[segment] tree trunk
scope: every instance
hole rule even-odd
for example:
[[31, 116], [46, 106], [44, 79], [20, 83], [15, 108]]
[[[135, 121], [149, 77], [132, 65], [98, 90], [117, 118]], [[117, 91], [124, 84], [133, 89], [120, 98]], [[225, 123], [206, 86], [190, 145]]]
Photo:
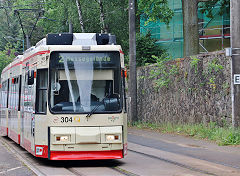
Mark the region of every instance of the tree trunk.
[[80, 24], [82, 33], [86, 32], [85, 31], [84, 28], [84, 24], [82, 15], [82, 11], [81, 7], [80, 2], [79, 0], [76, 0], [76, 3], [78, 11]]
[[199, 41], [198, 22], [198, 0], [192, 0], [190, 3], [189, 0], [182, 0], [183, 18], [183, 27], [184, 45], [184, 56], [188, 56], [195, 55], [199, 53]]
[[9, 15], [7, 10], [8, 9], [4, 8], [6, 15], [8, 27], [10, 27]]
[[102, 0], [98, 0], [100, 11], [100, 17], [101, 29], [101, 33], [108, 33], [108, 31], [105, 21], [105, 16], [103, 8], [103, 4]]

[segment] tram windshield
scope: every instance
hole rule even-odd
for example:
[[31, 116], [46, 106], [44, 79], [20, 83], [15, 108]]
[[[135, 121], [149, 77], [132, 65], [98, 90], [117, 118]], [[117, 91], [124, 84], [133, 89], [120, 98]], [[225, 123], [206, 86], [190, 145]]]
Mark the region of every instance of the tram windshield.
[[53, 113], [90, 113], [91, 111], [95, 113], [112, 113], [121, 111], [122, 103], [121, 86], [120, 57], [118, 52], [84, 52], [79, 53], [65, 52], [52, 52], [50, 60], [50, 96], [50, 111]]

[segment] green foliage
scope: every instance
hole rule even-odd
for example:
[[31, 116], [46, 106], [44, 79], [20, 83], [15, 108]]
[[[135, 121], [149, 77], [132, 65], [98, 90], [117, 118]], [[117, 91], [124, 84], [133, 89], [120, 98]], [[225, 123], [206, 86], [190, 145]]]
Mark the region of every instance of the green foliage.
[[240, 130], [232, 130], [226, 133], [225, 134], [225, 135], [222, 142], [219, 144], [224, 145], [239, 145], [240, 143]]
[[14, 5], [14, 1], [2, 1], [0, 5], [7, 8], [3, 9], [1, 9], [0, 12], [1, 21], [0, 26], [0, 50], [4, 50], [6, 45], [10, 42], [14, 47], [18, 48], [19, 53], [22, 49], [22, 42], [18, 42], [16, 38], [21, 38], [21, 33], [20, 28], [17, 17], [14, 17], [14, 14], [12, 6]]
[[173, 133], [178, 134], [185, 135], [196, 138], [205, 139], [216, 141], [219, 145], [239, 145], [240, 143], [240, 128], [236, 129], [231, 128], [233, 127], [228, 126], [220, 127], [214, 122], [210, 122], [210, 123], [206, 125], [202, 124], [183, 124], [163, 123], [158, 123], [140, 122], [136, 122], [131, 126], [136, 127], [142, 129], [149, 129], [162, 132], [163, 133]]
[[204, 73], [205, 76], [208, 81], [209, 79], [208, 83], [210, 87], [211, 88], [215, 91], [217, 87], [215, 80], [216, 80], [216, 76], [214, 76], [220, 72], [220, 71], [224, 69], [224, 67], [220, 64], [218, 63], [218, 59], [216, 58], [214, 59], [208, 63], [208, 65], [207, 69]]
[[[49, 33], [53, 33], [68, 32], [68, 25], [70, 20], [73, 24], [73, 31], [76, 33], [81, 31], [79, 19], [77, 9], [76, 2], [71, 0], [46, 0], [45, 7], [45, 12], [44, 16], [48, 18], [46, 19], [42, 19], [39, 23], [38, 27], [39, 26], [43, 28], [45, 34]], [[127, 53], [128, 49], [128, 11], [126, 10], [128, 5], [128, 0], [121, 0], [117, 1], [113, 0], [109, 0], [107, 1], [103, 1], [105, 20], [109, 33], [115, 34], [117, 38], [117, 43], [122, 46], [124, 51]], [[100, 33], [101, 31], [100, 15], [99, 4], [94, 0], [80, 0], [81, 5], [82, 9], [83, 21], [86, 33]], [[47, 19], [52, 19], [55, 21], [47, 20]]]
[[[6, 44], [9, 42], [20, 52], [22, 51], [22, 43], [21, 39], [24, 39], [22, 28], [19, 22], [18, 16], [13, 14], [15, 9], [44, 9], [44, 13], [38, 21], [37, 25], [32, 34], [31, 43], [33, 45], [40, 40], [45, 37], [46, 34], [51, 33], [59, 33], [68, 32], [70, 21], [73, 25], [73, 33], [81, 32], [81, 28], [77, 8], [76, 1], [70, 0], [14, 0], [9, 1], [1, 1], [0, 5], [7, 8], [0, 10], [1, 21], [0, 26], [0, 49], [4, 50]], [[117, 38], [117, 43], [122, 46], [125, 53], [128, 53], [129, 42], [128, 41], [129, 36], [128, 29], [128, 0], [109, 0], [107, 1], [103, 1], [103, 10], [105, 17], [105, 22], [109, 33], [115, 34]], [[159, 20], [168, 23], [174, 13], [168, 8], [167, 0], [157, 0], [145, 1], [141, 0], [136, 3], [138, 3], [138, 14], [142, 14], [147, 17], [149, 21]], [[100, 7], [97, 0], [79, 0], [82, 10], [83, 21], [85, 28], [85, 32], [100, 33], [101, 29], [100, 16]], [[156, 42], [148, 33], [146, 36], [138, 34], [137, 37], [137, 58], [138, 66], [144, 65], [147, 63], [153, 63], [157, 62], [151, 57], [153, 55], [160, 56], [163, 52], [159, 46], [154, 43]], [[31, 33], [32, 28], [34, 25], [38, 16], [38, 11], [28, 12], [19, 11], [20, 17], [21, 17], [24, 31], [27, 34]], [[5, 39], [6, 36], [10, 36], [12, 38]]]
[[171, 81], [171, 77], [176, 75], [179, 74], [179, 67], [175, 65], [171, 64], [167, 64], [169, 63], [167, 62], [173, 59], [168, 55], [165, 53], [158, 57], [156, 56], [152, 56], [157, 62], [157, 63], [154, 68], [150, 71], [150, 77], [148, 77], [152, 79], [155, 78], [154, 82], [155, 84], [155, 89], [158, 89], [164, 87], [168, 87], [168, 86]]
[[195, 73], [197, 73], [198, 65], [198, 64], [200, 60], [201, 59], [199, 59], [195, 56], [191, 56], [191, 60], [192, 59], [190, 63], [190, 65], [193, 69], [194, 67]]
[[[45, 13], [41, 15], [44, 18], [40, 18], [34, 31], [31, 40], [31, 44], [33, 45], [40, 40], [45, 37], [46, 34], [51, 33], [61, 33], [68, 32], [69, 28], [69, 22], [73, 23], [73, 32], [77, 33], [81, 32], [81, 28], [77, 8], [76, 1], [68, 0], [21, 0], [13, 0], [9, 1], [1, 1], [1, 6], [5, 7], [7, 8], [0, 11], [1, 20], [0, 26], [0, 49], [3, 50], [7, 42], [11, 42], [15, 47], [16, 39], [22, 39], [24, 38], [18, 18], [14, 13], [14, 10], [19, 9], [44, 9]], [[128, 49], [128, 13], [127, 9], [128, 5], [128, 0], [121, 0], [117, 1], [113, 0], [109, 0], [107, 1], [103, 1], [103, 8], [105, 16], [105, 22], [107, 26], [109, 32], [115, 34], [117, 37], [117, 43], [121, 45], [126, 53]], [[82, 8], [83, 16], [83, 20], [85, 27], [85, 33], [101, 33], [100, 12], [99, 5], [96, 0], [79, 0]], [[20, 16], [22, 20], [24, 31], [27, 34], [31, 33], [32, 28], [34, 25], [38, 16], [38, 12], [27, 12], [19, 11]], [[13, 38], [13, 39], [7, 41], [2, 37], [9, 36]], [[21, 42], [16, 45], [19, 46], [19, 51], [22, 49]]]
[[158, 20], [167, 24], [169, 23], [173, 15], [173, 11], [168, 7], [168, 0], [138, 0], [138, 9], [140, 14], [144, 16], [146, 19], [146, 23], [144, 24], [148, 24], [150, 22], [155, 22]]
[[147, 35], [140, 34], [138, 33], [136, 37], [136, 49], [137, 51], [136, 56], [137, 66], [143, 66], [147, 64], [149, 64], [156, 63], [157, 61], [155, 57], [151, 57], [154, 55], [157, 56], [161, 56], [164, 52], [159, 45], [155, 44], [156, 40], [152, 38], [150, 33], [145, 34]]
[[213, 91], [214, 93], [216, 91], [217, 85], [215, 82], [215, 78], [213, 77], [212, 79], [211, 77], [208, 83], [210, 86], [210, 87]]
[[219, 15], [223, 15], [224, 13], [228, 13], [229, 15], [230, 11], [230, 0], [210, 0], [206, 2], [201, 2], [200, 7], [202, 9], [201, 11], [202, 13], [206, 13], [208, 18], [213, 18], [215, 14], [212, 13], [213, 11], [214, 6], [219, 5], [220, 7]]
[[218, 61], [216, 57], [215, 59], [214, 59], [210, 62], [208, 64], [208, 71], [209, 73], [218, 72], [222, 70], [223, 70], [224, 67], [222, 65], [218, 64]]
[[12, 45], [8, 43], [6, 46], [6, 48], [4, 50], [0, 51], [0, 74], [4, 68], [5, 67], [16, 57], [17, 53], [16, 49], [15, 48], [14, 49]]

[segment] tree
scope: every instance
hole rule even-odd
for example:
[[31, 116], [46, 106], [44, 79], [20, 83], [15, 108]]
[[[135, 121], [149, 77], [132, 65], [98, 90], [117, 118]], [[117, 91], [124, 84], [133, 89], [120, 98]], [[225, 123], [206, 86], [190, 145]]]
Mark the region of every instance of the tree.
[[189, 56], [194, 55], [199, 53], [199, 43], [198, 24], [198, 17], [197, 13], [198, 7], [198, 0], [194, 0], [190, 2], [187, 0], [182, 0], [183, 18], [183, 27], [184, 45], [184, 56]]
[[[45, 37], [46, 34], [51, 33], [61, 33], [69, 31], [69, 23], [73, 23], [73, 31], [76, 33], [81, 32], [96, 33], [100, 33], [101, 29], [105, 32], [111, 33], [117, 35], [117, 43], [123, 46], [125, 53], [127, 53], [128, 47], [128, 14], [127, 10], [128, 4], [128, 0], [89, 0], [26, 0], [2, 0], [0, 2], [2, 7], [6, 7], [6, 9], [0, 9], [1, 22], [0, 25], [0, 48], [3, 50], [8, 41], [2, 37], [6, 36], [10, 36], [13, 38], [24, 38], [17, 16], [14, 16], [14, 10], [19, 9], [44, 9], [45, 13], [39, 20], [32, 36], [31, 42], [33, 44]], [[36, 18], [38, 14], [32, 13], [20, 13], [22, 19], [25, 27], [33, 26]], [[21, 49], [20, 42], [16, 42], [12, 39], [10, 42], [14, 41]]]
[[103, 0], [96, 0], [97, 4], [98, 2], [100, 13], [100, 22], [101, 26], [100, 24], [101, 28], [101, 33], [108, 33], [108, 29], [106, 24], [105, 21], [105, 15], [103, 7]]
[[184, 46], [184, 56], [188, 56], [195, 55], [199, 53], [199, 41], [198, 22], [198, 3], [201, 2], [205, 2], [202, 6], [206, 8], [201, 12], [207, 12], [210, 17], [211, 15], [211, 9], [215, 4], [220, 2], [222, 11], [219, 12], [222, 13], [222, 12], [226, 6], [230, 4], [230, 0], [194, 0], [190, 2], [188, 1], [190, 0], [182, 0], [183, 18], [183, 26]]
[[9, 43], [7, 43], [5, 49], [0, 51], [0, 74], [4, 68], [18, 55], [16, 49]]
[[145, 17], [146, 21], [146, 24], [150, 22], [155, 22], [158, 20], [167, 24], [169, 23], [173, 15], [173, 11], [168, 7], [168, 0], [139, 0], [138, 3], [138, 13], [144, 17]]
[[22, 50], [22, 42], [18, 42], [17, 43], [16, 38], [22, 38], [22, 32], [21, 34], [19, 23], [16, 17], [14, 17], [13, 8], [15, 2], [14, 0], [12, 1], [1, 1], [1, 7], [3, 7], [3, 8], [0, 12], [1, 21], [0, 26], [0, 50], [5, 50], [6, 45], [10, 42], [14, 48], [16, 48], [20, 53]]
[[137, 47], [136, 58], [137, 66], [143, 66], [147, 64], [151, 64], [156, 63], [156, 59], [152, 56], [160, 56], [165, 52], [161, 49], [160, 45], [155, 44], [156, 40], [156, 39], [151, 38], [151, 34], [150, 32], [145, 35], [137, 33], [136, 40], [136, 49]]
[[84, 33], [85, 32], [84, 27], [84, 25], [82, 13], [81, 5], [79, 0], [76, 0], [76, 3], [78, 11], [79, 16], [79, 20], [81, 27], [82, 32]]

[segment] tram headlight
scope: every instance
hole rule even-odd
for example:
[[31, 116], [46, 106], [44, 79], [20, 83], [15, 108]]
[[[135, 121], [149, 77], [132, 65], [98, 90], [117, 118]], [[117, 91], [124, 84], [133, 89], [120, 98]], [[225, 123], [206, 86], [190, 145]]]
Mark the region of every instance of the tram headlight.
[[57, 136], [56, 139], [56, 141], [65, 142], [69, 141], [69, 136]]
[[106, 135], [106, 141], [118, 141], [120, 139], [119, 135]]

